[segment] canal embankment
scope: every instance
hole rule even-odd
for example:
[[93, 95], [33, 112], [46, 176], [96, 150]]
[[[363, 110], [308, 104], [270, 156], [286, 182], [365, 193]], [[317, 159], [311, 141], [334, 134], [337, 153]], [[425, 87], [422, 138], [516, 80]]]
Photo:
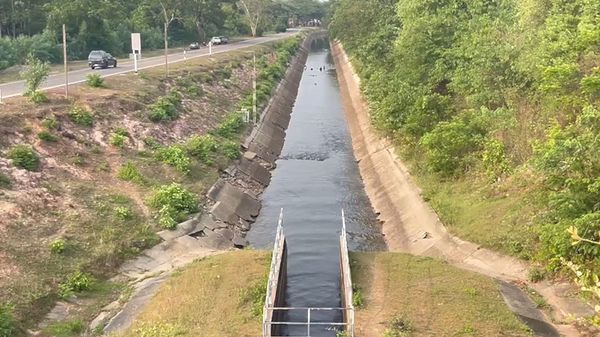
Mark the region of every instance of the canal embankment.
[[[501, 282], [500, 288], [509, 307], [533, 329], [550, 332], [542, 336], [557, 336], [556, 329], [566, 336], [576, 336], [580, 334], [566, 321], [573, 315], [579, 318], [590, 313], [589, 308], [581, 303], [578, 299], [565, 293], [562, 288], [546, 282], [531, 284], [527, 281], [528, 264], [523, 261], [500, 254], [454, 236], [448, 231], [435, 212], [422, 197], [420, 190], [411, 177], [409, 169], [398, 156], [391, 141], [380, 135], [371, 124], [368, 105], [361, 95], [360, 80], [341, 44], [333, 42], [332, 50], [337, 69], [349, 129], [352, 136], [352, 145], [369, 200], [377, 213], [387, 245], [391, 251], [431, 257], [443, 260], [455, 266], [495, 278]], [[561, 323], [555, 324], [529, 301], [523, 300], [515, 284], [526, 284], [541, 294], [552, 308], [552, 321]], [[505, 287], [512, 284], [509, 291]]]

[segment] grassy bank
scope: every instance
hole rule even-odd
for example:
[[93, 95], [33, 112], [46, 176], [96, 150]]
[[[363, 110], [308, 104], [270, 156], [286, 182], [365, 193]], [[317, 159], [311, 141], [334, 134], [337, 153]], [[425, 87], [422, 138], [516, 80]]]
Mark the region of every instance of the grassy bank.
[[[48, 102], [36, 105], [17, 97], [0, 107], [0, 241], [0, 317], [8, 317], [9, 336], [21, 336], [27, 328], [34, 327], [57, 301], [65, 301], [71, 310], [67, 322], [53, 323], [45, 332], [57, 336], [77, 336], [81, 325], [93, 317], [92, 311], [84, 308], [98, 307], [118, 297], [126, 287], [106, 281], [122, 262], [158, 242], [156, 231], [174, 226], [200, 210], [206, 191], [219, 176], [219, 172], [240, 155], [239, 141], [246, 128], [238, 111], [251, 103], [251, 63], [253, 52], [258, 56], [259, 84], [259, 104], [265, 104], [273, 88], [281, 77], [297, 43], [295, 38], [281, 43], [255, 47], [179, 63], [170, 67], [170, 76], [166, 79], [160, 68], [145, 70], [138, 75], [128, 74], [107, 78], [98, 88], [85, 85], [72, 88], [69, 100], [50, 92]], [[58, 325], [60, 332], [53, 332]]]
[[445, 263], [432, 259], [396, 253], [351, 253], [352, 278], [358, 293], [355, 297], [355, 305], [360, 304], [356, 314], [356, 337], [381, 337], [460, 336], [531, 336], [530, 332], [507, 308], [493, 279], [452, 267]]
[[270, 253], [246, 250], [221, 254], [198, 261], [178, 272], [161, 286], [157, 293], [144, 309], [131, 328], [121, 334], [110, 337], [174, 336], [189, 337], [201, 336], [206, 337], [255, 337], [261, 335], [262, 304], [264, 300], [270, 257]]

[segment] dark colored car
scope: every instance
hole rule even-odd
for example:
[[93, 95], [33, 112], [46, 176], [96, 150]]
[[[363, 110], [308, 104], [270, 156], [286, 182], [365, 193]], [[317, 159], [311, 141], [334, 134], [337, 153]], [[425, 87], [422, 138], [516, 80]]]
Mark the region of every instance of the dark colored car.
[[224, 36], [220, 36], [221, 43], [223, 44], [227, 44], [228, 42], [228, 38]]
[[94, 50], [89, 53], [88, 59], [88, 64], [92, 70], [97, 67], [106, 68], [110, 66], [117, 68], [117, 60], [110, 54], [102, 50]]

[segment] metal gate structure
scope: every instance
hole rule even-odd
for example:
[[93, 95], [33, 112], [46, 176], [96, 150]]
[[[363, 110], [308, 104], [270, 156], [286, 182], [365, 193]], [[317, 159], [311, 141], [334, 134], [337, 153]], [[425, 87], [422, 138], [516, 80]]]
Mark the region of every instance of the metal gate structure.
[[[287, 274], [287, 245], [283, 231], [283, 210], [282, 208], [279, 218], [274, 246], [265, 302], [263, 310], [263, 337], [281, 337], [281, 328], [288, 326], [306, 326], [306, 335], [292, 337], [320, 337], [311, 334], [311, 328], [327, 326], [331, 329], [343, 332], [348, 337], [354, 337], [354, 309], [352, 301], [353, 291], [350, 270], [350, 263], [348, 251], [346, 227], [344, 212], [342, 209], [342, 230], [340, 236], [340, 281], [341, 307], [322, 308], [312, 307], [285, 307], [285, 293]], [[339, 312], [343, 318], [341, 322], [325, 322], [315, 321], [315, 315], [325, 312]], [[287, 322], [281, 320], [289, 312], [306, 312], [306, 320], [301, 322]]]

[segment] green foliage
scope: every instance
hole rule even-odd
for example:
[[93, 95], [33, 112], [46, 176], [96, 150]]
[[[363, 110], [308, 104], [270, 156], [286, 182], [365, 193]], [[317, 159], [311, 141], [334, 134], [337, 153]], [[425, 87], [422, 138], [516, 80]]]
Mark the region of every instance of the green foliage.
[[180, 91], [188, 96], [192, 98], [195, 98], [200, 97], [203, 93], [202, 87], [198, 85], [193, 81], [191, 77], [187, 76], [185, 77], [179, 77], [176, 79], [176, 83], [178, 86]]
[[80, 336], [85, 331], [86, 327], [84, 323], [80, 320], [73, 320], [71, 321], [61, 322], [52, 324], [47, 327], [44, 330], [50, 333], [54, 337], [73, 337]]
[[265, 278], [256, 282], [248, 287], [241, 290], [240, 295], [240, 305], [250, 305], [250, 312], [253, 317], [257, 318], [262, 317], [264, 304], [265, 299], [267, 290], [267, 279]]
[[137, 184], [141, 184], [144, 182], [144, 178], [139, 171], [133, 162], [128, 161], [120, 168], [118, 172], [117, 177], [121, 180], [137, 183]]
[[173, 184], [160, 186], [154, 190], [152, 195], [148, 201], [149, 206], [157, 212], [159, 224], [164, 228], [171, 229], [175, 228], [177, 222], [185, 220], [187, 216], [191, 213], [198, 211], [198, 201], [195, 195], [180, 185], [175, 183], [171, 183]]
[[160, 148], [161, 146], [161, 145], [156, 138], [149, 136], [150, 137], [145, 137], [143, 140], [144, 144], [149, 148], [154, 150]]
[[49, 75], [50, 71], [50, 67], [48, 63], [42, 61], [31, 54], [27, 58], [26, 65], [25, 69], [21, 73], [21, 77], [25, 80], [26, 84], [26, 90], [24, 95], [29, 97], [32, 102], [36, 103], [40, 103], [45, 101], [45, 96], [38, 91], [41, 84]]
[[127, 136], [125, 136], [116, 132], [112, 134], [109, 143], [110, 141], [110, 144], [116, 147], [123, 148], [126, 140], [127, 140]]
[[216, 139], [212, 135], [208, 135], [198, 136], [196, 135], [191, 137], [186, 141], [185, 148], [190, 155], [200, 159], [203, 163], [207, 164], [211, 164], [213, 159], [213, 154], [217, 151], [218, 145]]
[[148, 108], [150, 109], [149, 116], [150, 120], [154, 122], [159, 122], [164, 121], [175, 120], [179, 114], [178, 110], [181, 105], [181, 96], [176, 90], [171, 90], [168, 95], [159, 97], [157, 101]]
[[431, 171], [447, 175], [451, 175], [463, 172], [468, 169], [473, 158], [471, 154], [481, 150], [486, 131], [484, 127], [473, 122], [469, 115], [465, 115], [453, 119], [452, 121], [439, 123], [432, 131], [424, 135], [421, 142], [426, 152], [427, 160], [427, 166]]
[[545, 277], [545, 271], [539, 268], [533, 268], [529, 270], [528, 277], [529, 281], [532, 282], [536, 283], [542, 281]]
[[56, 142], [58, 141], [58, 137], [50, 132], [45, 130], [38, 133], [38, 138], [44, 141], [49, 142]]
[[238, 113], [233, 113], [228, 115], [224, 121], [220, 123], [214, 131], [216, 135], [226, 138], [230, 138], [237, 134], [240, 131], [244, 124], [242, 115]]
[[75, 106], [69, 111], [68, 115], [72, 122], [78, 125], [86, 127], [91, 127], [93, 124], [94, 120], [93, 116], [89, 111], [84, 108], [80, 106]]
[[68, 276], [68, 277], [65, 281], [59, 284], [58, 288], [58, 295], [62, 298], [68, 298], [76, 294], [89, 289], [92, 285], [93, 279], [89, 274], [84, 273], [80, 271], [77, 271]]
[[356, 288], [354, 289], [353, 290], [353, 294], [352, 299], [353, 305], [356, 309], [360, 309], [364, 307], [364, 303], [362, 293], [360, 289]]
[[240, 149], [240, 144], [234, 141], [226, 140], [219, 144], [219, 152], [221, 153], [227, 158], [231, 160], [234, 160], [239, 158], [241, 154]]
[[66, 241], [63, 239], [62, 239], [59, 238], [52, 241], [49, 246], [50, 247], [50, 251], [54, 254], [61, 254], [65, 251], [66, 247]]
[[48, 130], [55, 130], [59, 127], [58, 122], [55, 117], [51, 116], [51, 117], [44, 118], [41, 123], [43, 127], [47, 129]]
[[86, 84], [91, 87], [97, 88], [102, 87], [104, 87], [104, 79], [98, 74], [91, 73], [86, 76]]
[[8, 189], [11, 187], [12, 183], [12, 182], [11, 178], [7, 175], [1, 172], [0, 173], [0, 189]]
[[482, 161], [487, 174], [493, 181], [505, 174], [510, 173], [511, 167], [506, 157], [505, 149], [504, 144], [500, 141], [496, 139], [490, 139], [485, 142], [483, 152], [483, 157]]
[[13, 306], [4, 304], [6, 305], [0, 305], [0, 337], [12, 337], [16, 329], [14, 320], [13, 315]]
[[31, 171], [38, 171], [40, 163], [40, 159], [38, 155], [30, 146], [24, 145], [14, 145], [8, 152], [7, 156], [12, 162], [14, 166]]
[[132, 218], [132, 212], [130, 208], [125, 206], [119, 206], [115, 208], [115, 213], [116, 217], [120, 219], [125, 220]]
[[185, 150], [181, 146], [175, 145], [171, 145], [171, 146], [160, 148], [156, 151], [156, 159], [176, 168], [178, 170], [184, 173], [188, 173], [191, 162], [190, 159], [187, 155]]

